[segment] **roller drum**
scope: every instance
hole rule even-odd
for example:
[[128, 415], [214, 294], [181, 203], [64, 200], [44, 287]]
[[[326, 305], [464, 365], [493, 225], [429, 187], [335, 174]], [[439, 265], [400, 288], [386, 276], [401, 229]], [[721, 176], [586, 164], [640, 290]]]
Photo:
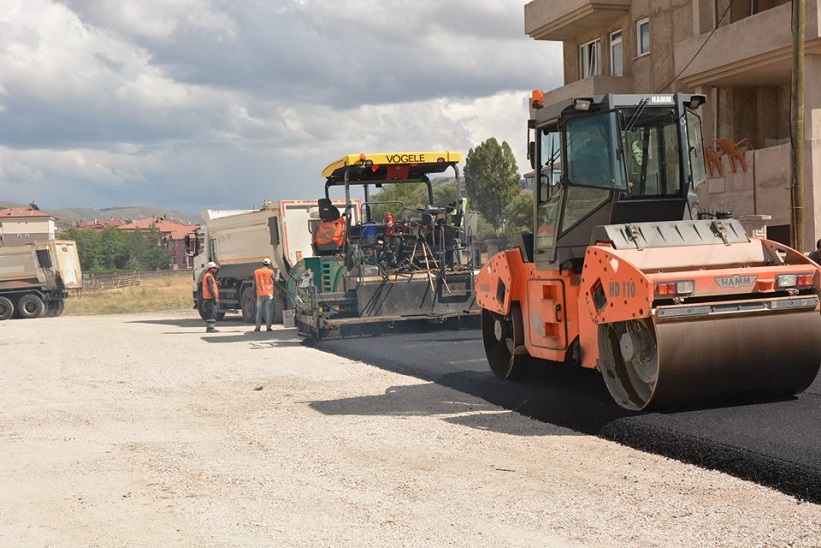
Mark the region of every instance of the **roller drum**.
[[654, 323], [650, 318], [599, 326], [600, 366], [610, 393], [621, 407], [633, 410], [684, 404], [733, 396], [756, 395], [788, 395], [802, 392], [814, 381], [821, 364], [821, 314], [815, 310], [763, 314], [721, 316]]

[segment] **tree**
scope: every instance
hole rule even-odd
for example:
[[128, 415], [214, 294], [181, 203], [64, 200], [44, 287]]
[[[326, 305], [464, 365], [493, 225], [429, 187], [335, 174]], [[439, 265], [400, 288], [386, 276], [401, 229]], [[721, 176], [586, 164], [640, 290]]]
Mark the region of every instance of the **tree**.
[[533, 191], [528, 191], [515, 196], [506, 209], [504, 214], [507, 221], [505, 228], [505, 235], [508, 240], [512, 242], [519, 233], [526, 232], [533, 232], [533, 226], [534, 209], [533, 200]]
[[129, 256], [128, 244], [129, 234], [112, 226], [107, 226], [101, 233], [101, 246], [105, 259], [105, 270], [124, 269], [127, 267], [127, 263]]
[[82, 270], [89, 273], [103, 270], [106, 268], [105, 261], [105, 252], [103, 248], [101, 234], [97, 231], [86, 229], [78, 229], [72, 227], [60, 235], [61, 239], [72, 240], [76, 242], [81, 266]]
[[470, 207], [477, 210], [493, 225], [499, 230], [503, 227], [505, 219], [505, 210], [518, 194], [520, 189], [519, 184], [520, 176], [515, 158], [509, 145], [504, 140], [500, 146], [496, 139], [492, 137], [476, 147], [470, 149], [466, 158], [465, 170], [465, 185]]
[[165, 270], [171, 268], [171, 260], [160, 231], [154, 227], [147, 230], [137, 230], [127, 232], [115, 227], [107, 227], [101, 232], [91, 229], [82, 229], [72, 228], [62, 233], [61, 238], [76, 241], [82, 270], [92, 275], [124, 270]]

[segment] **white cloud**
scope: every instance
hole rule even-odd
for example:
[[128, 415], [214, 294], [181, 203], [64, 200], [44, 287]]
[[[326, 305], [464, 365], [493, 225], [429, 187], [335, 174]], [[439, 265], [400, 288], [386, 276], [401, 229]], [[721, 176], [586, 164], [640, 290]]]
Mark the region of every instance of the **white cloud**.
[[113, 0], [11, 0], [0, 14], [0, 199], [27, 202], [35, 197], [43, 208], [157, 204], [195, 212], [208, 207], [244, 207], [261, 199], [310, 198], [321, 192], [320, 170], [333, 159], [350, 152], [448, 148], [466, 152], [490, 136], [509, 142], [524, 172], [526, 97], [532, 87], [552, 88], [561, 84], [561, 45], [532, 41], [523, 34], [523, 2], [516, 0], [384, 0], [245, 0], [147, 0], [125, 3]]

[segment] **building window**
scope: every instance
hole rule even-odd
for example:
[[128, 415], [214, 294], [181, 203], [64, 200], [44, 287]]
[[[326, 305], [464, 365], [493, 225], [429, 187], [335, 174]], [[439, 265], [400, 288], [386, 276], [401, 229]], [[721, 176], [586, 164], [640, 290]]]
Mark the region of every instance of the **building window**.
[[601, 74], [601, 40], [598, 39], [582, 45], [579, 49], [580, 55], [580, 78], [585, 78], [591, 76], [596, 76]]
[[650, 52], [650, 28], [649, 19], [644, 19], [637, 22], [636, 26], [637, 34], [637, 55], [639, 56], [647, 54]]
[[623, 76], [623, 60], [622, 37], [622, 31], [620, 30], [610, 34], [610, 53], [611, 75], [616, 76]]

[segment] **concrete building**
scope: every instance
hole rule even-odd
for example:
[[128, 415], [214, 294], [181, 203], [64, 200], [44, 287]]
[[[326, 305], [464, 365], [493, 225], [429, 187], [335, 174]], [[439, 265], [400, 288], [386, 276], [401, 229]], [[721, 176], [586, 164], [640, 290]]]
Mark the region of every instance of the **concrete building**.
[[[768, 216], [768, 237], [790, 244], [791, 198], [790, 91], [792, 60], [791, 4], [790, 0], [533, 0], [525, 5], [525, 33], [534, 39], [563, 42], [564, 86], [545, 93], [546, 104], [564, 99], [610, 93], [668, 93], [677, 91], [703, 93], [709, 100], [700, 110], [711, 177], [698, 190], [702, 211], [732, 211], [736, 217], [756, 215]], [[804, 241], [807, 252], [821, 235], [821, 182], [821, 151], [821, 17], [818, 0], [807, 0], [805, 34], [805, 156]]]
[[16, 246], [41, 241], [55, 240], [56, 219], [47, 213], [39, 210], [28, 208], [9, 208], [0, 210], [0, 246]]

